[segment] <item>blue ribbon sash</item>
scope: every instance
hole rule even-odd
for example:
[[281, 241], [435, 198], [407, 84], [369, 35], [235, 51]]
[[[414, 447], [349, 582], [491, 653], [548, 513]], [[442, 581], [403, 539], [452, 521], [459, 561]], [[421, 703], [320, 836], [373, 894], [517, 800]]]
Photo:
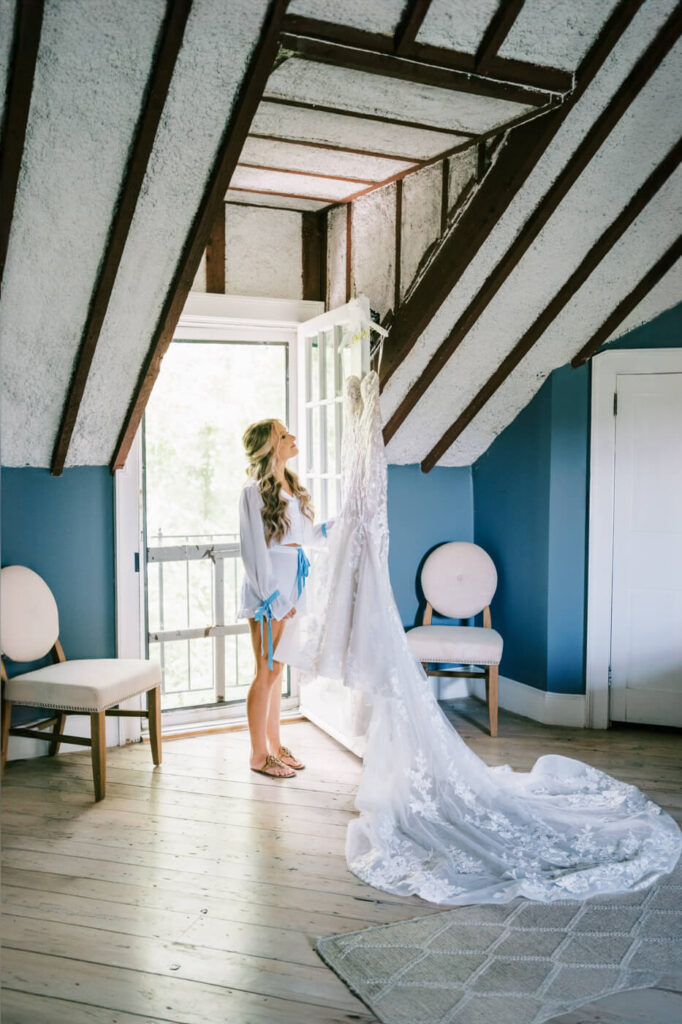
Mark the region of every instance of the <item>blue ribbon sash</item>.
[[272, 672], [273, 666], [273, 647], [271, 623], [272, 617], [272, 611], [271, 604], [280, 594], [280, 590], [276, 590], [268, 596], [256, 610], [254, 614], [254, 619], [260, 622], [261, 644], [261, 655], [264, 655], [264, 646], [263, 627], [265, 621], [267, 623], [268, 651], [268, 666]]
[[302, 547], [298, 547], [297, 579], [298, 597], [300, 597], [307, 578], [309, 574], [310, 563]]

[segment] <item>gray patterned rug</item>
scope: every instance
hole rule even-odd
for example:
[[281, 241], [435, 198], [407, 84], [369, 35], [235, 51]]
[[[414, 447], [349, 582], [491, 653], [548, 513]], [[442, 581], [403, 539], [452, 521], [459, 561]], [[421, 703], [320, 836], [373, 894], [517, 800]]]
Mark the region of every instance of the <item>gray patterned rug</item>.
[[625, 989], [652, 987], [663, 977], [682, 977], [682, 860], [673, 873], [648, 890], [620, 896], [540, 904], [523, 899], [504, 905], [469, 906], [403, 922], [320, 939], [316, 947], [323, 959], [384, 1024], [538, 1024], [598, 998]]

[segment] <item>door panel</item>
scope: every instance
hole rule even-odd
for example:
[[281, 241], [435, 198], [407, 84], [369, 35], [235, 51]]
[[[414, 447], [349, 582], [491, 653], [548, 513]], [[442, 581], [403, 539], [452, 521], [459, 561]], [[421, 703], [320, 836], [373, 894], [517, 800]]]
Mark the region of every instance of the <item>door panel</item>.
[[682, 373], [651, 374], [623, 374], [617, 376], [617, 399], [614, 509], [610, 716], [613, 720], [682, 726], [682, 502]]

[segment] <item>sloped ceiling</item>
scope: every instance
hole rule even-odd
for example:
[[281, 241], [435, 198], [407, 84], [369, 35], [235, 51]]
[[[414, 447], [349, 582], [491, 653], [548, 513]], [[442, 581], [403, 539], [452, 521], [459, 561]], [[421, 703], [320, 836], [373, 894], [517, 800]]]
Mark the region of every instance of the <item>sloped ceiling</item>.
[[[682, 135], [682, 112], [672, 100], [682, 89], [682, 44], [676, 44], [637, 95], [534, 241], [467, 332], [444, 367], [387, 444], [390, 462], [423, 462], [579, 265], [588, 251]], [[682, 172], [678, 169], [655, 194], [517, 366], [438, 459], [438, 465], [467, 465], [476, 460], [533, 396], [549, 373], [572, 359], [617, 306], [679, 236], [682, 219]], [[596, 78], [566, 119], [559, 132], [438, 311], [386, 385], [381, 401], [385, 420], [389, 420], [478, 290], [482, 288], [502, 253], [508, 249], [624, 79], [678, 5], [671, 0], [644, 4]], [[679, 302], [682, 266], [678, 261], [657, 285], [613, 332], [612, 338]]]
[[[184, 0], [189, 12], [141, 184], [66, 447], [65, 466], [112, 463], [155, 346], [183, 254], [193, 238], [229, 117], [254, 82], [245, 75], [275, 8], [286, 13], [239, 146], [243, 147], [224, 198], [227, 203], [273, 206], [310, 213], [328, 210], [328, 239], [335, 240], [343, 205], [363, 196], [363, 210], [373, 209], [367, 195], [403, 179], [408, 203], [411, 179], [450, 154], [481, 154], [482, 140], [500, 137], [514, 125], [570, 105], [561, 127], [466, 268], [388, 380], [381, 398], [386, 423], [395, 415], [470, 302], [515, 240], [642, 54], [679, 4], [671, 0], [526, 0], [511, 20], [497, 0], [375, 0], [270, 0]], [[2, 463], [6, 465], [51, 465], [98, 275], [105, 260], [111, 229], [171, 3], [151, 0], [50, 0], [45, 6], [0, 301], [0, 334], [3, 350]], [[473, 462], [528, 401], [552, 369], [572, 359], [679, 234], [679, 170], [658, 189], [531, 347], [444, 450], [437, 447], [596, 243], [680, 136], [681, 50], [678, 42], [651, 74], [498, 290], [482, 308], [451, 357], [389, 437], [389, 461], [459, 465]], [[572, 104], [571, 96], [582, 61], [610, 18], [640, 7], [588, 89]], [[680, 264], [671, 268], [613, 330], [619, 334], [679, 300]], [[6, 81], [11, 64], [15, 1], [0, 0], [0, 80]], [[440, 214], [436, 205], [425, 214], [430, 223]]]
[[[100, 260], [105, 246], [166, 7], [164, 0], [50, 0], [45, 8], [0, 306], [0, 334], [3, 350], [2, 461], [5, 466], [49, 466]], [[259, 38], [267, 8], [266, 0], [202, 0], [193, 4], [78, 416], [66, 464], [108, 464], [183, 246], [202, 197], [208, 175], [250, 57]], [[4, 0], [2, 20], [12, 22]]]

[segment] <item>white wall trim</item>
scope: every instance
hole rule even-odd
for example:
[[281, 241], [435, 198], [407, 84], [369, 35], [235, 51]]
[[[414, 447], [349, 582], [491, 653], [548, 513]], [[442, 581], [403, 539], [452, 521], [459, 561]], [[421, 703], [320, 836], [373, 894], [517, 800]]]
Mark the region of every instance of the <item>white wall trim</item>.
[[611, 653], [612, 565], [615, 436], [615, 418], [613, 412], [613, 396], [617, 386], [617, 375], [629, 374], [682, 372], [682, 349], [613, 349], [595, 356], [592, 362], [590, 469], [589, 490], [588, 573], [586, 653], [586, 680], [587, 724], [593, 728], [607, 728], [609, 723], [608, 675]]
[[[537, 688], [503, 676], [499, 676], [499, 707], [547, 725], [554, 725], [581, 728], [586, 726], [586, 699], [584, 694], [566, 694], [543, 691]], [[485, 680], [473, 678], [469, 679], [464, 678], [448, 680], [443, 676], [440, 686], [439, 699], [444, 700], [473, 696], [485, 702]]]
[[188, 297], [174, 334], [175, 338], [187, 340], [258, 341], [275, 341], [290, 342], [297, 325], [324, 312], [324, 303], [320, 301], [264, 298], [193, 292]]
[[[114, 472], [114, 513], [116, 656], [122, 658], [145, 658], [144, 571], [144, 541], [142, 515], [142, 431], [141, 426], [137, 431], [124, 467]], [[115, 718], [118, 725], [118, 745], [139, 741], [141, 737], [142, 720], [134, 717]], [[145, 696], [138, 695], [120, 704], [123, 709], [143, 709]], [[135, 572], [135, 557], [137, 553], [139, 570]]]

